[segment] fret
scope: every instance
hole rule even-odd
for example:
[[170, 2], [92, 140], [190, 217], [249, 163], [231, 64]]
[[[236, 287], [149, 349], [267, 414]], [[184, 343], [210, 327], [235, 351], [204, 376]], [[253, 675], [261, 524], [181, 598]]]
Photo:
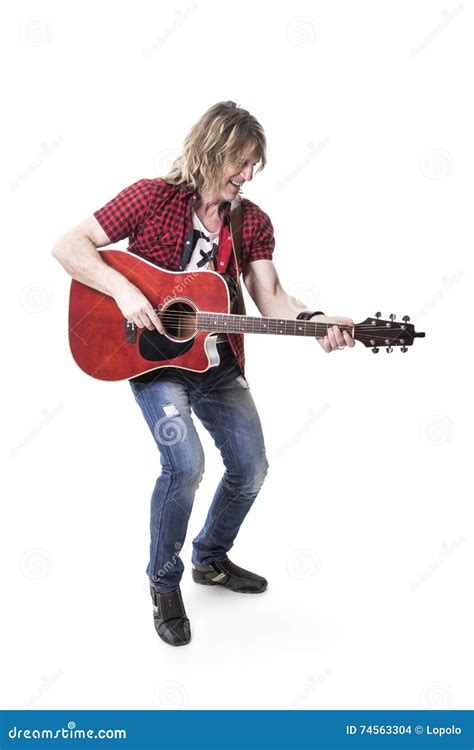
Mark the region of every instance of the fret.
[[334, 324], [319, 323], [312, 321], [249, 316], [242, 316], [233, 314], [204, 312], [196, 312], [197, 329], [202, 331], [213, 332], [244, 333], [248, 332], [273, 335], [324, 336], [327, 332], [328, 327]]

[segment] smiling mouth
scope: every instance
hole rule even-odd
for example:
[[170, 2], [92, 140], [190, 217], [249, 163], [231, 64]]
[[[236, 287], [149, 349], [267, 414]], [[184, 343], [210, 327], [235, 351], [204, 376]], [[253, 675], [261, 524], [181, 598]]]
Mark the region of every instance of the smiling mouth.
[[229, 181], [232, 186], [237, 188], [239, 189], [241, 188], [243, 183], [239, 183], [235, 182], [232, 180]]

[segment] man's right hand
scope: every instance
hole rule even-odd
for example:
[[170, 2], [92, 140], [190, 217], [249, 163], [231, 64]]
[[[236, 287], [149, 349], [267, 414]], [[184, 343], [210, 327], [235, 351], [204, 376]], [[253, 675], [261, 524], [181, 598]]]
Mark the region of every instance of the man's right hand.
[[74, 279], [113, 298], [118, 306], [125, 319], [141, 328], [145, 327], [149, 330], [157, 330], [164, 335], [165, 330], [152, 305], [139, 289], [135, 286], [122, 274], [105, 263], [100, 256], [98, 248], [111, 244], [111, 240], [93, 215], [92, 215], [58, 239], [52, 251], [53, 255]]
[[160, 333], [165, 334], [165, 329], [153, 307], [149, 301], [139, 289], [131, 283], [127, 283], [120, 287], [119, 291], [114, 295], [114, 299], [126, 320], [132, 323], [135, 323], [138, 328], [142, 328], [146, 327], [149, 330], [157, 329]]

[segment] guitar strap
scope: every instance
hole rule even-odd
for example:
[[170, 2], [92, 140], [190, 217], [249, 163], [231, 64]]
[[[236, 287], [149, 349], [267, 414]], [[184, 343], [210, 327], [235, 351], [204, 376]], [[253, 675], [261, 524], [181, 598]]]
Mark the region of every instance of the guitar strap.
[[[236, 270], [236, 281], [238, 300], [238, 304], [237, 313], [241, 315], [246, 315], [245, 304], [241, 284], [241, 276], [239, 270], [239, 264], [241, 256], [241, 245], [243, 218], [243, 211], [240, 197], [232, 201], [230, 209], [230, 232], [234, 263]], [[210, 269], [215, 271], [215, 264], [213, 260], [209, 265]]]

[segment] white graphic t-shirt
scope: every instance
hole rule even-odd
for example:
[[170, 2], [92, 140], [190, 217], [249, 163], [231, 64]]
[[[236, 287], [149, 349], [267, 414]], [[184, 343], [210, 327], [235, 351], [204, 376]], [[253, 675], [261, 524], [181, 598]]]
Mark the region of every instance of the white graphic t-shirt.
[[[195, 211], [192, 212], [193, 228], [192, 251], [189, 261], [184, 270], [191, 271], [208, 270], [210, 258], [214, 259], [215, 265], [217, 265], [216, 259], [220, 232], [209, 232], [204, 226], [197, 215]], [[216, 339], [217, 342], [226, 341], [227, 337], [225, 333], [218, 333]]]
[[187, 271], [208, 270], [209, 262], [211, 258], [215, 259], [217, 255], [219, 236], [219, 231], [210, 233], [204, 226], [197, 215], [195, 211], [192, 212], [193, 228], [192, 251], [189, 261], [184, 270]]

